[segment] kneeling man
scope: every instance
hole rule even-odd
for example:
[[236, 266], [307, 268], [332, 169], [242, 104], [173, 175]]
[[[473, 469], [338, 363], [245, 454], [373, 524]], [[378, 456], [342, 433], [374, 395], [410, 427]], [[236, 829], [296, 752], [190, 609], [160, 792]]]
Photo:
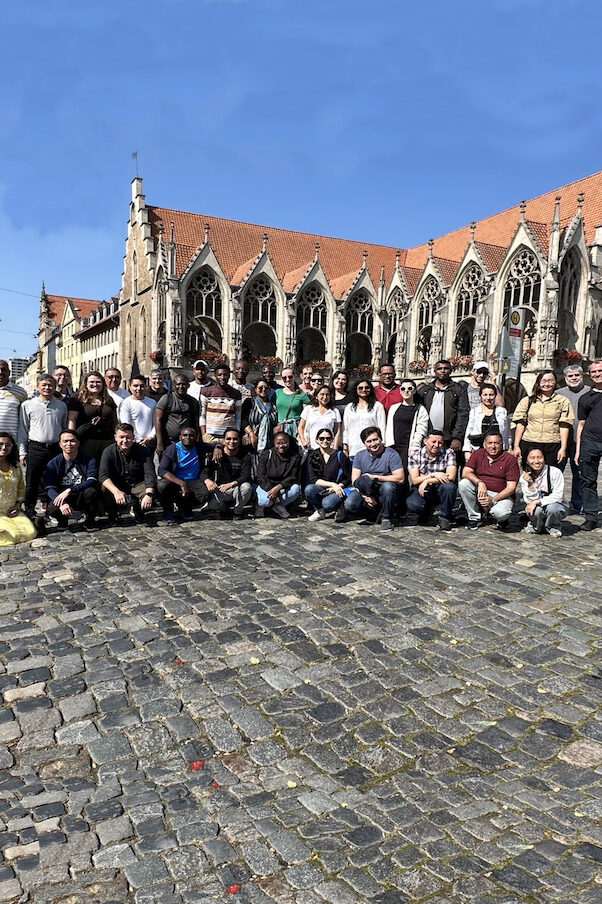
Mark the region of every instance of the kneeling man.
[[478, 529], [484, 516], [491, 515], [500, 530], [508, 530], [510, 517], [514, 502], [514, 497], [520, 474], [516, 457], [510, 453], [503, 451], [502, 438], [499, 433], [489, 433], [484, 438], [483, 447], [474, 451], [470, 456], [463, 470], [463, 477], [459, 485], [459, 491], [468, 514], [469, 521], [467, 527], [471, 529]]

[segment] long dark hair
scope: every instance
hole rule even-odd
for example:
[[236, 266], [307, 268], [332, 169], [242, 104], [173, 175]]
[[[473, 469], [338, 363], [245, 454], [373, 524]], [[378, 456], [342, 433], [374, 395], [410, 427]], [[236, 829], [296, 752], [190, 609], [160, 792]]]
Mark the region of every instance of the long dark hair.
[[6, 456], [7, 460], [12, 467], [17, 467], [19, 460], [17, 444], [13, 436], [9, 432], [1, 431], [0, 434], [0, 438], [10, 439], [13, 445], [10, 451]]
[[318, 408], [320, 404], [317, 398], [320, 392], [324, 390], [328, 390], [330, 398], [328, 404], [323, 406], [329, 409], [332, 409], [334, 405], [334, 396], [332, 391], [329, 386], [323, 385], [315, 392], [310, 402], [311, 405]]
[[370, 394], [365, 400], [367, 403], [367, 407], [370, 412], [377, 400], [375, 394], [374, 386], [368, 378], [363, 378], [358, 380], [357, 380], [352, 389], [352, 399], [351, 403], [354, 411], [355, 409], [356, 411], [359, 400], [357, 389], [357, 386], [361, 383], [368, 383], [370, 386]]
[[540, 387], [541, 381], [545, 375], [551, 374], [554, 378], [555, 382], [554, 391], [556, 390], [558, 384], [558, 380], [553, 370], [545, 370], [538, 373], [530, 398], [531, 402], [535, 402], [538, 398], [540, 393]]
[[330, 380], [329, 387], [331, 391], [332, 398], [336, 400], [336, 391], [334, 385], [334, 381], [341, 375], [345, 377], [347, 382], [346, 385], [345, 394], [349, 393], [349, 375], [347, 371], [343, 370], [336, 370], [332, 375]]

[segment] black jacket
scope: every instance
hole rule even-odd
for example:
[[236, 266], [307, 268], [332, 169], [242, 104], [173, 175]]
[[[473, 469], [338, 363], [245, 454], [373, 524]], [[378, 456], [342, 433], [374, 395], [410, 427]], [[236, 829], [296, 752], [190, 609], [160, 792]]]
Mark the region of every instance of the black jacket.
[[224, 453], [220, 460], [212, 460], [208, 462], [201, 475], [201, 480], [210, 479], [219, 485], [229, 483], [236, 481], [239, 486], [244, 483], [252, 483], [251, 466], [251, 459], [249, 454], [245, 453], [239, 453], [234, 456], [229, 456]]
[[294, 485], [300, 483], [301, 456], [297, 453], [289, 451], [289, 455], [285, 458], [280, 457], [274, 449], [267, 449], [260, 453], [257, 468], [257, 483], [266, 492], [280, 484], [286, 491]]
[[99, 481], [101, 485], [109, 478], [118, 489], [128, 494], [132, 487], [142, 482], [146, 488], [156, 488], [157, 484], [156, 474], [152, 458], [147, 450], [135, 442], [128, 456], [122, 453], [115, 444], [105, 448], [102, 454], [99, 471]]
[[[444, 423], [443, 427], [444, 439], [447, 446], [454, 439], [463, 442], [467, 428], [470, 410], [470, 406], [465, 383], [456, 383], [452, 381], [445, 392], [444, 403]], [[419, 388], [416, 394], [417, 400], [430, 412], [434, 395], [437, 390], [434, 381]], [[429, 430], [432, 426], [429, 417]]]

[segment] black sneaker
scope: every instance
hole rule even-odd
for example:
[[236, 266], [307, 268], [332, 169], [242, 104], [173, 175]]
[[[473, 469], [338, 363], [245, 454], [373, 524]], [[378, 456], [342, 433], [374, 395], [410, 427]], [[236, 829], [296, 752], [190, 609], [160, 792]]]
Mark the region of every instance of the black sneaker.
[[344, 506], [340, 506], [336, 511], [334, 517], [334, 523], [344, 523], [346, 520], [346, 512]]
[[465, 525], [466, 529], [473, 530], [478, 530], [481, 524], [480, 520], [469, 520], [467, 524]]
[[38, 537], [44, 537], [47, 535], [47, 531], [46, 520], [44, 515], [38, 515], [33, 518], [34, 524]]
[[598, 522], [587, 518], [579, 527], [579, 531], [592, 531], [598, 527]]
[[438, 524], [439, 530], [444, 531], [451, 531], [452, 527], [451, 522], [447, 519], [439, 515]]
[[503, 532], [508, 532], [510, 529], [510, 524], [509, 519], [504, 519], [506, 520], [502, 520], [498, 521], [497, 526], [497, 530], [499, 530]]
[[84, 527], [85, 531], [89, 533], [98, 531], [99, 529], [94, 519], [89, 519], [91, 520], [86, 519], [84, 523]]

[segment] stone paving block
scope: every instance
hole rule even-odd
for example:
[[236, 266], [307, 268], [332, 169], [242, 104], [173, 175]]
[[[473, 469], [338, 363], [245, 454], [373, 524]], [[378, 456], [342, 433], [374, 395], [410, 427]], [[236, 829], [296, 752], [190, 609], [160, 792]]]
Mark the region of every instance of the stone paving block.
[[207, 736], [211, 744], [219, 751], [227, 752], [237, 750], [244, 746], [244, 741], [240, 735], [226, 720], [219, 718], [215, 718], [206, 720], [205, 725]]
[[111, 763], [115, 760], [130, 756], [132, 752], [131, 748], [126, 738], [122, 734], [113, 733], [97, 739], [88, 744], [88, 749], [93, 761], [99, 765], [105, 763]]
[[124, 871], [129, 884], [135, 888], [139, 888], [142, 886], [152, 886], [158, 881], [168, 878], [168, 873], [165, 865], [159, 857], [154, 856], [150, 856], [141, 860], [137, 860], [126, 865]]

